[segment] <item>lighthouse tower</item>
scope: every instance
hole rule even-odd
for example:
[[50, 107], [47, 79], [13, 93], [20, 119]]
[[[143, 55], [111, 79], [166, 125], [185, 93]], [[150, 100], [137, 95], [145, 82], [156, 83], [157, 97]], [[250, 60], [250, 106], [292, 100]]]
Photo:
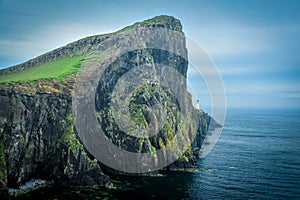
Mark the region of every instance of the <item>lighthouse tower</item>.
[[200, 104], [198, 99], [196, 102], [196, 109], [200, 110], [198, 109], [200, 109]]

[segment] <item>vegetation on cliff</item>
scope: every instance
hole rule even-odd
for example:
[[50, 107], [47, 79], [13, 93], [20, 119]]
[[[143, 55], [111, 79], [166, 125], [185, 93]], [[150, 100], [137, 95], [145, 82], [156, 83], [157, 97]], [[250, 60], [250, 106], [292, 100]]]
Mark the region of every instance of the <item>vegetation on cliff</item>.
[[35, 66], [31, 67], [24, 71], [19, 71], [12, 73], [0, 75], [0, 83], [19, 82], [33, 81], [41, 79], [48, 79], [55, 78], [61, 80], [62, 80], [64, 76], [69, 74], [71, 73], [75, 73], [79, 70], [81, 62], [83, 61], [86, 56], [87, 55], [82, 55], [80, 56], [68, 57], [45, 63]]
[[[159, 87], [153, 82], [137, 85], [130, 81], [126, 83], [128, 87], [136, 87], [132, 95], [125, 97], [126, 106], [128, 106], [130, 112], [128, 116], [123, 117], [123, 122], [133, 128], [128, 130], [129, 135], [123, 132], [118, 126], [115, 120], [115, 114], [123, 115], [118, 111], [113, 114], [110, 106], [114, 86], [121, 77], [135, 66], [147, 64], [152, 67], [161, 64], [168, 66], [186, 78], [188, 64], [185, 40], [176, 40], [170, 37], [166, 38], [165, 44], [171, 51], [147, 48], [147, 42], [141, 40], [143, 34], [149, 34], [149, 41], [156, 41], [156, 36], [147, 32], [147, 27], [161, 27], [178, 31], [183, 35], [180, 21], [171, 16], [159, 16], [154, 18], [140, 22], [111, 34], [91, 36], [77, 41], [21, 64], [0, 71], [0, 134], [2, 146], [0, 144], [0, 184], [6, 185], [6, 176], [8, 185], [15, 188], [33, 178], [41, 178], [47, 180], [53, 180], [56, 184], [82, 186], [105, 185], [110, 179], [103, 173], [99, 163], [78, 140], [73, 125], [73, 119], [71, 115], [73, 84], [76, 78], [67, 75], [80, 72], [83, 68], [84, 64], [90, 61], [100, 61], [110, 55], [104, 51], [112, 43], [105, 43], [106, 39], [121, 33], [123, 37], [109, 41], [125, 47], [129, 44], [125, 33], [134, 29], [135, 33], [131, 39], [142, 41], [146, 49], [129, 52], [119, 57], [106, 68], [102, 69], [103, 75], [98, 83], [94, 101], [99, 121], [105, 129], [106, 136], [119, 147], [132, 152], [150, 152], [156, 159], [156, 164], [163, 162], [167, 155], [163, 158], [158, 158], [157, 153], [161, 148], [164, 152], [170, 146], [179, 159], [169, 166], [175, 168], [185, 168], [195, 166], [196, 158], [192, 151], [194, 146], [201, 147], [201, 138], [207, 130], [209, 122], [207, 116], [203, 117], [203, 112], [194, 112], [190, 101], [187, 97], [186, 83], [182, 82], [180, 88], [183, 101], [179, 102], [173, 91], [163, 87]], [[159, 134], [151, 136], [146, 134], [141, 137], [134, 137], [137, 130], [143, 130], [155, 129]], [[189, 145], [182, 156], [182, 147], [177, 145], [179, 140], [184, 140]], [[163, 78], [176, 84], [179, 80], [166, 74]], [[196, 132], [199, 132], [196, 144], [194, 145], [193, 140]], [[183, 108], [188, 111], [185, 117], [181, 112]], [[171, 52], [182, 52], [181, 56]], [[167, 119], [160, 119], [166, 114]], [[175, 137], [182, 134], [184, 138]], [[152, 75], [160, 74], [156, 72]]]
[[65, 130], [62, 137], [58, 141], [58, 145], [56, 146], [60, 147], [62, 144], [69, 145], [73, 150], [77, 148], [83, 148], [83, 146], [77, 138], [75, 133], [74, 130], [74, 125], [73, 118], [71, 114], [68, 114], [66, 118], [64, 123], [63, 124], [65, 128], [64, 128]]
[[[147, 26], [157, 26], [166, 28], [181, 32], [182, 28], [181, 22], [177, 19], [171, 16], [162, 15], [153, 18], [142, 21], [126, 27], [118, 31], [112, 33], [106, 34], [101, 34], [87, 37], [71, 43], [67, 45], [44, 54], [23, 63], [4, 69], [0, 70], [0, 83], [24, 81], [35, 80], [46, 78], [60, 78], [67, 74], [78, 70], [77, 68], [79, 63], [77, 63], [86, 57], [90, 53], [95, 51], [100, 50], [98, 45], [110, 37], [117, 34], [132, 30], [135, 28]], [[40, 67], [43, 73], [37, 73], [37, 71], [33, 69], [33, 75], [28, 74], [22, 75], [22, 79], [18, 78], [22, 74], [15, 74], [13, 73], [20, 72], [24, 72], [31, 68], [37, 68], [38, 71]], [[51, 65], [57, 67], [58, 72], [53, 72]], [[47, 75], [49, 72], [54, 74], [50, 76]], [[70, 64], [64, 63], [66, 61], [72, 62]], [[7, 74], [13, 74], [8, 76], [2, 76]], [[55, 64], [63, 64], [60, 66]], [[60, 63], [56, 63], [57, 60]], [[47, 69], [50, 70], [48, 73]], [[48, 62], [50, 65], [47, 65]]]
[[6, 173], [6, 168], [5, 157], [3, 151], [3, 145], [4, 144], [0, 143], [0, 186], [6, 185], [7, 180]]
[[[189, 146], [183, 156], [182, 154], [182, 148], [177, 141], [179, 139], [183, 139], [190, 145], [196, 132], [196, 123], [193, 119], [183, 116], [179, 109], [173, 92], [166, 88], [161, 88], [154, 84], [149, 85], [139, 85], [131, 96], [124, 95], [125, 100], [128, 104], [129, 108], [129, 115], [122, 114], [123, 110], [119, 110], [114, 113], [109, 106], [102, 107], [98, 112], [98, 118], [106, 132], [106, 135], [117, 145], [129, 151], [138, 152], [150, 152], [155, 155], [157, 150], [162, 149], [166, 156], [166, 147], [168, 147], [174, 151], [174, 155], [178, 155], [177, 167], [193, 167], [194, 162], [189, 162], [195, 159], [192, 154], [192, 148]], [[130, 129], [127, 129], [125, 134], [119, 127], [119, 123], [123, 123]], [[156, 134], [153, 136], [146, 134], [149, 130]], [[159, 107], [153, 107], [153, 105], [164, 105], [165, 108]], [[186, 138], [176, 138], [175, 135], [181, 135]], [[155, 162], [164, 162], [164, 159], [160, 160]], [[116, 117], [121, 119], [121, 121], [116, 120]], [[124, 145], [129, 143], [132, 145]], [[160, 123], [164, 120], [163, 124]], [[164, 119], [163, 114], [166, 118]]]

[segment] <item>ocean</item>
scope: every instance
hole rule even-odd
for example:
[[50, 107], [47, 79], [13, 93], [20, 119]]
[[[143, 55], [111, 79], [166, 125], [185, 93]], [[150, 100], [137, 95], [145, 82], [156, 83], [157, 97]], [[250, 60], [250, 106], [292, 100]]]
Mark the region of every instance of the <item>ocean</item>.
[[86, 188], [78, 190], [62, 189], [46, 189], [33, 194], [27, 198], [37, 197], [41, 199], [115, 199], [190, 199], [194, 200], [199, 199], [300, 199], [300, 114], [299, 110], [282, 110], [228, 109], [225, 124], [223, 131], [217, 143], [212, 151], [204, 158], [199, 161], [197, 172], [172, 172], [166, 175], [155, 177], [114, 177], [113, 183], [115, 188], [102, 190], [90, 188]]
[[247, 110], [237, 109], [235, 110], [228, 110], [226, 118], [225, 126], [217, 144], [209, 155], [200, 161], [199, 169], [207, 168], [212, 169], [208, 172], [203, 172], [194, 175], [194, 181], [188, 192], [190, 199], [291, 199], [300, 198], [300, 112], [289, 110]]

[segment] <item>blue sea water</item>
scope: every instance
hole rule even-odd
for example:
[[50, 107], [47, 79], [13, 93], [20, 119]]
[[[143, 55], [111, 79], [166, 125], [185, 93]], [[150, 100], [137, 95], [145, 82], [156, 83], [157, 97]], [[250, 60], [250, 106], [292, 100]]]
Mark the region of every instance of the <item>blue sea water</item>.
[[300, 199], [300, 112], [291, 110], [248, 110], [236, 109], [227, 111], [226, 122], [223, 131], [216, 145], [209, 155], [199, 161], [198, 172], [172, 172], [167, 175], [159, 177], [115, 177], [113, 181], [115, 189], [106, 189], [101, 191], [97, 189], [87, 188], [80, 190], [70, 190], [66, 189], [45, 191], [42, 193], [35, 194], [41, 199], [156, 199], [270, 199]]
[[206, 168], [212, 169], [209, 172], [195, 173], [193, 181], [188, 190], [189, 197], [192, 199], [291, 199], [300, 198], [300, 112], [291, 110], [239, 110], [228, 110], [224, 129], [222, 134], [212, 152], [206, 157], [200, 161], [199, 169]]

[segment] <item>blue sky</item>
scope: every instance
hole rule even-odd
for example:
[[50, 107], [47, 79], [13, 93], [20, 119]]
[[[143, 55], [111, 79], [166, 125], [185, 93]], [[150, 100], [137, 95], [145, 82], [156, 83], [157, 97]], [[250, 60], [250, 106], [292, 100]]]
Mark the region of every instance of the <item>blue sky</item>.
[[[0, 68], [6, 67], [17, 64], [73, 41], [90, 35], [111, 32], [133, 23], [161, 14], [165, 14], [174, 16], [182, 21], [186, 35], [196, 41], [206, 49], [221, 73], [226, 90], [228, 107], [269, 108], [300, 108], [300, 13], [300, 1], [276, 1], [272, 0], [256, 1], [218, 1], [214, 0], [182, 1], [170, 0], [134, 1], [109, 0], [95, 1], [86, 0], [72, 1], [68, 0], [64, 1], [0, 0]], [[203, 107], [208, 108], [210, 103], [208, 94], [201, 89], [200, 83], [193, 81], [192, 85], [201, 100]]]

